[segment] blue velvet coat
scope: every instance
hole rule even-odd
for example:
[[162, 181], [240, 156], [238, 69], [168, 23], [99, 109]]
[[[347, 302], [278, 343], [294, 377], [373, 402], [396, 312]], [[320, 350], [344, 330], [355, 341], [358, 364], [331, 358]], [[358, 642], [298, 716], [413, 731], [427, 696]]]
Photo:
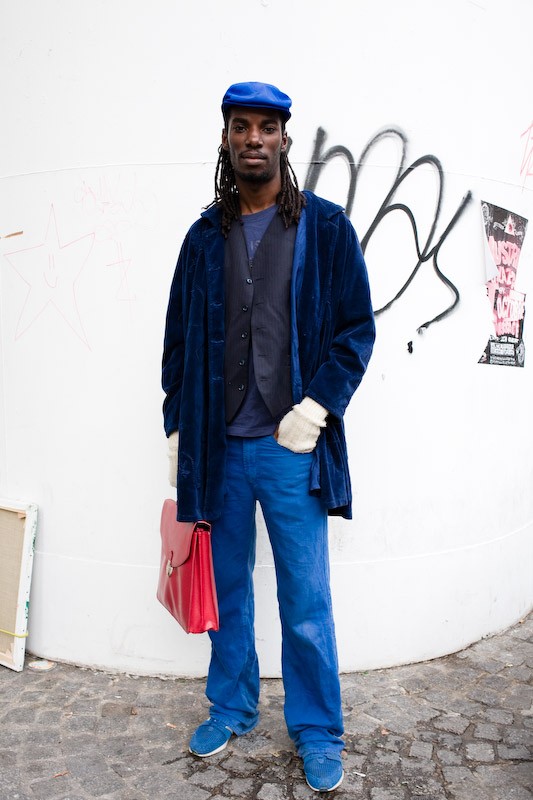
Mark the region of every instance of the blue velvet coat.
[[[305, 191], [307, 203], [298, 226], [294, 254], [291, 297], [292, 384], [294, 404], [307, 395], [329, 410], [326, 428], [321, 432], [314, 455], [309, 490], [320, 497], [329, 513], [352, 518], [352, 497], [343, 422], [344, 412], [365, 371], [373, 348], [375, 329], [366, 267], [354, 228], [341, 207]], [[224, 239], [221, 233], [219, 208], [211, 207], [190, 229], [183, 243], [170, 292], [164, 343], [162, 383], [166, 396], [163, 407], [166, 435], [179, 430], [179, 462], [177, 486], [179, 520], [190, 521], [200, 519], [215, 520], [221, 514], [225, 489], [226, 433], [224, 391]]]

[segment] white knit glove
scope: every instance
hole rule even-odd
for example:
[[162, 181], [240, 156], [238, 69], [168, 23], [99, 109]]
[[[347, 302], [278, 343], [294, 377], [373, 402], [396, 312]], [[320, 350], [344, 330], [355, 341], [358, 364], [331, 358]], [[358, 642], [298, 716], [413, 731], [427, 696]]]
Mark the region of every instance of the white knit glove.
[[274, 436], [280, 445], [296, 453], [309, 453], [313, 451], [316, 445], [321, 429], [326, 426], [326, 419], [328, 411], [310, 397], [304, 397], [301, 403], [294, 406], [292, 410], [283, 417]]
[[179, 434], [177, 430], [168, 436], [168, 448], [169, 470], [168, 476], [170, 485], [176, 489], [177, 483], [178, 453]]

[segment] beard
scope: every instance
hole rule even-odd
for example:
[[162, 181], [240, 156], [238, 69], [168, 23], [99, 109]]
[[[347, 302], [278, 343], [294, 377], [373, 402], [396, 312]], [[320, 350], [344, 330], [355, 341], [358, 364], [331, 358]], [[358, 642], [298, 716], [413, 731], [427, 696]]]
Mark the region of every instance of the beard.
[[274, 177], [275, 173], [271, 168], [266, 168], [261, 171], [251, 172], [253, 171], [243, 171], [233, 167], [235, 176], [244, 182], [252, 184], [262, 184], [267, 183]]

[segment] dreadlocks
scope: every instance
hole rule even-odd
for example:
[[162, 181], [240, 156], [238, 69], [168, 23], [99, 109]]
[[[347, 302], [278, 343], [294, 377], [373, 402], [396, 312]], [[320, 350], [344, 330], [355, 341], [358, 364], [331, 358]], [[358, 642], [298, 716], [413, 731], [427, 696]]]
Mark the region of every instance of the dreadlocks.
[[[238, 188], [236, 184], [234, 171], [230, 159], [230, 153], [220, 145], [215, 175], [215, 197], [210, 206], [219, 205], [222, 212], [222, 233], [226, 239], [233, 221], [241, 217]], [[302, 209], [306, 202], [305, 197], [299, 190], [297, 179], [288, 159], [286, 152], [282, 152], [280, 157], [281, 189], [277, 197], [279, 212], [287, 229], [293, 221], [296, 225], [300, 218]]]

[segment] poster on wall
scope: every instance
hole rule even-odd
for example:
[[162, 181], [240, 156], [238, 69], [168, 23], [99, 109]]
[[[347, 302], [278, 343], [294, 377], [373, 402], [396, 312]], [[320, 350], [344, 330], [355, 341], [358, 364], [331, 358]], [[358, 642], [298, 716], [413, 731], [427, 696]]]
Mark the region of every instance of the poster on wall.
[[484, 352], [477, 363], [507, 366], [523, 367], [525, 362], [525, 348], [523, 340], [523, 331], [526, 295], [516, 289], [518, 264], [527, 227], [528, 220], [519, 215], [485, 201], [481, 201], [482, 218], [484, 229], [484, 241], [487, 289], [487, 295], [491, 305], [494, 330], [491, 334]]

